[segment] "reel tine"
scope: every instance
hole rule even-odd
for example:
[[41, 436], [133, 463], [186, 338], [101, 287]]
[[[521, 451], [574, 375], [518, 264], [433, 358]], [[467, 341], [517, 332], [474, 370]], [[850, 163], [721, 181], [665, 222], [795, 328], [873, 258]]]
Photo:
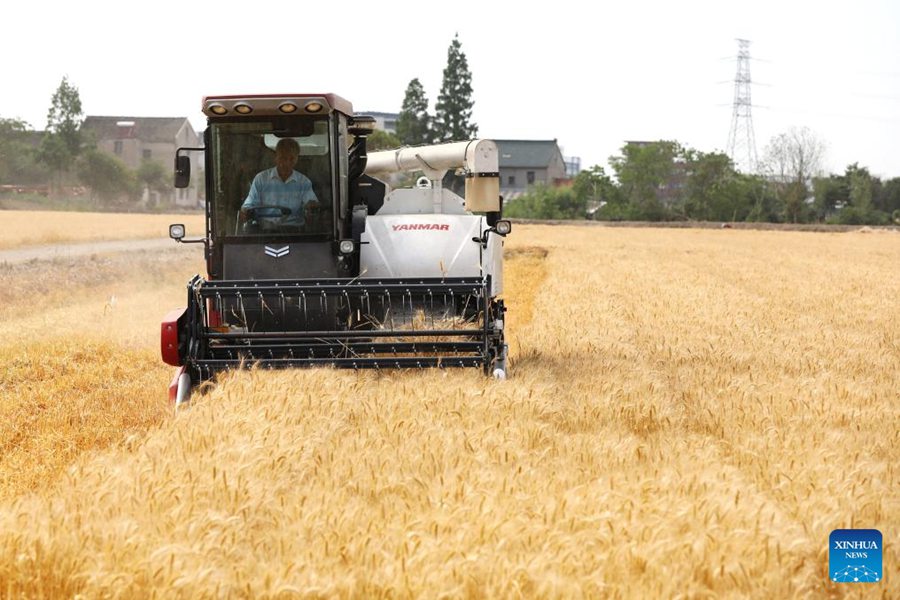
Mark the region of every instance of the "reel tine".
[[309, 319], [307, 302], [305, 292], [301, 291], [300, 296], [298, 300], [298, 306], [302, 304], [301, 310], [304, 318], [305, 326], [305, 330], [309, 332]]
[[352, 307], [349, 295], [346, 289], [344, 289], [343, 292], [344, 306], [341, 308], [345, 308], [347, 312], [347, 320], [346, 325], [349, 329], [352, 322]]
[[451, 301], [450, 306], [450, 313], [451, 317], [449, 320], [451, 325], [451, 329], [455, 329], [456, 321], [455, 315], [456, 307], [456, 301], [454, 292], [451, 289], [450, 294]]
[[388, 304], [388, 314], [390, 321], [390, 325], [389, 329], [392, 331], [395, 329], [394, 324], [393, 313], [394, 313], [392, 305], [392, 299], [390, 294], [388, 291], [384, 291], [387, 298]]
[[413, 294], [409, 289], [406, 290], [409, 300], [409, 325], [410, 329], [415, 330], [416, 320], [416, 309]]
[[242, 324], [246, 329], [248, 326], [248, 321], [246, 315], [246, 311], [242, 295], [240, 291], [237, 291], [236, 294], [240, 309], [241, 313]]
[[434, 302], [434, 297], [431, 289], [429, 287], [428, 291], [429, 303], [429, 311], [431, 314], [431, 328], [435, 330], [435, 325]]

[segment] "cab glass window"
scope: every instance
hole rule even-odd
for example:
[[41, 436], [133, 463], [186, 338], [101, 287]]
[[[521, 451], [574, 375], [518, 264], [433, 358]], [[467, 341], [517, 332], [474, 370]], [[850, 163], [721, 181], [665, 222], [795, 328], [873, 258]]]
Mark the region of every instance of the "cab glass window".
[[328, 116], [297, 119], [272, 118], [266, 121], [246, 121], [220, 122], [212, 125], [211, 144], [213, 176], [212, 215], [214, 232], [217, 237], [299, 236], [320, 238], [333, 232], [333, 207], [331, 140]]

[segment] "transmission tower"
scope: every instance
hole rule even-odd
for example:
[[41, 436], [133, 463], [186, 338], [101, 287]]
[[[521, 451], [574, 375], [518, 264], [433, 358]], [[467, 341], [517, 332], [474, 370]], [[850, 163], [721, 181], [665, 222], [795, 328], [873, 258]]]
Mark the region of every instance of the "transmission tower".
[[733, 115], [727, 145], [729, 155], [738, 170], [745, 173], [752, 173], [756, 171], [758, 161], [751, 110], [751, 86], [749, 40], [737, 39], [738, 44], [737, 67], [734, 83]]

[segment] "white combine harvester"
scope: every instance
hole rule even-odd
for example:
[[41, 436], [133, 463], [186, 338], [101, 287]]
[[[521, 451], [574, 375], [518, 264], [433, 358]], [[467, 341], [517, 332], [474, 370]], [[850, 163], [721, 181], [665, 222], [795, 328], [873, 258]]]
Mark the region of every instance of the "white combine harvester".
[[[170, 236], [181, 243], [204, 243], [208, 277], [195, 276], [188, 284], [187, 307], [169, 313], [162, 324], [162, 360], [179, 368], [168, 392], [178, 405], [189, 398], [191, 387], [223, 370], [256, 364], [265, 369], [324, 365], [349, 368], [481, 367], [486, 374], [505, 379], [507, 367], [502, 294], [503, 239], [511, 230], [510, 222], [501, 219], [497, 146], [489, 139], [366, 153], [366, 137], [374, 128], [373, 118], [354, 115], [351, 104], [335, 94], [206, 97], [202, 108], [208, 119], [204, 148], [179, 148], [175, 158], [177, 188], [189, 185], [192, 164], [187, 152], [200, 150], [205, 154], [206, 236], [186, 240], [184, 225], [171, 225]], [[301, 150], [295, 169], [310, 179], [317, 201], [300, 209], [262, 204], [242, 209], [256, 173], [274, 166], [274, 150], [280, 139], [294, 139]], [[404, 171], [425, 173], [413, 188], [392, 190], [379, 178]], [[466, 175], [465, 199], [442, 187], [442, 178], [451, 169]]]

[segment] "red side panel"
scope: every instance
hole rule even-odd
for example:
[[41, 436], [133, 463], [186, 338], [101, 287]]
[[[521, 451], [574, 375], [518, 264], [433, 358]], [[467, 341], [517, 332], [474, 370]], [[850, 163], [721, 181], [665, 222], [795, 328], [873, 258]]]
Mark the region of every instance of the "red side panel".
[[209, 327], [217, 327], [221, 326], [221, 316], [219, 312], [214, 308], [213, 299], [207, 299], [207, 307], [208, 323]]
[[174, 366], [182, 366], [183, 360], [179, 353], [179, 334], [180, 324], [183, 324], [187, 309], [183, 308], [169, 312], [165, 317], [161, 325], [161, 353], [163, 361], [167, 364]]

